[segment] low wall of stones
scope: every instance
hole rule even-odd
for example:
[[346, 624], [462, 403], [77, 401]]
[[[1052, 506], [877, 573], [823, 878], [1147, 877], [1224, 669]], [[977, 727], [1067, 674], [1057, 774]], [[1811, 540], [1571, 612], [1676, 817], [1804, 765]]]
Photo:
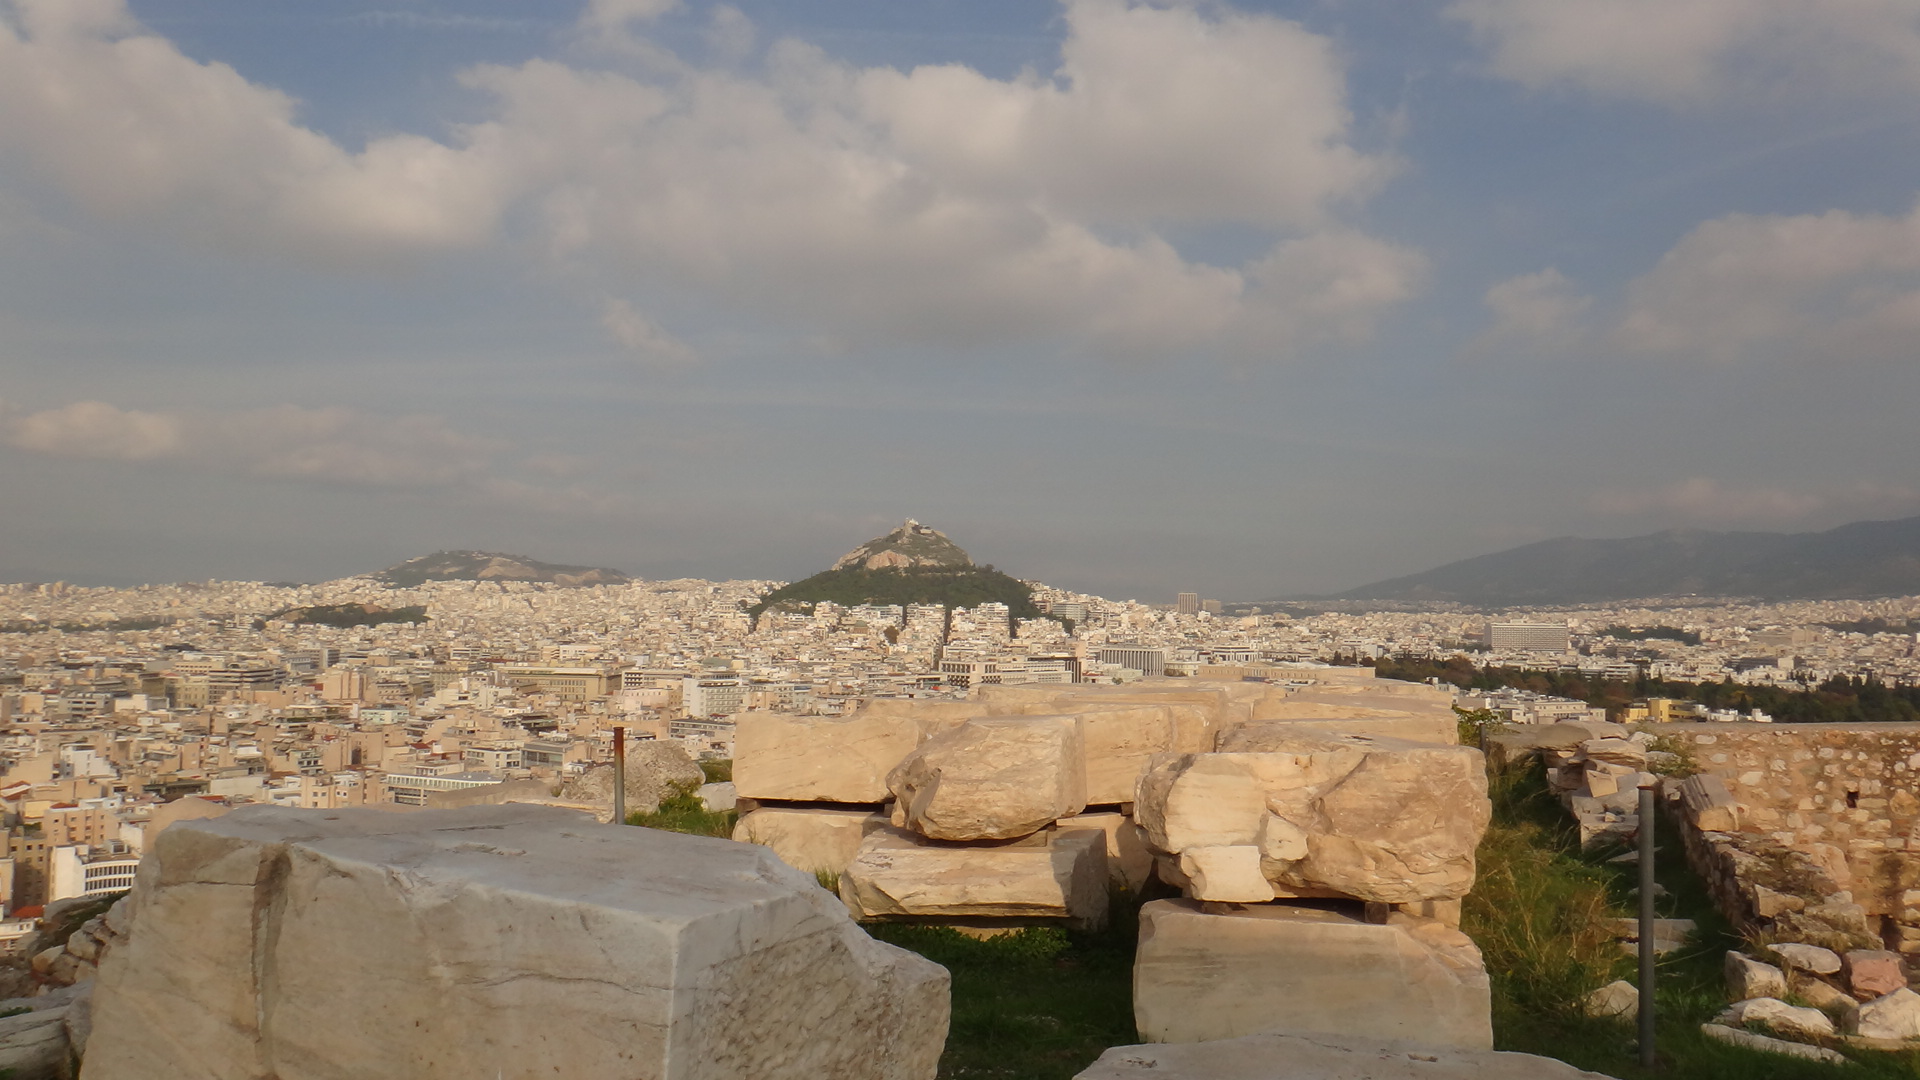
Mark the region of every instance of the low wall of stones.
[[1656, 730], [1701, 769], [1701, 775], [1671, 789], [1690, 859], [1728, 915], [1743, 924], [1875, 938], [1908, 953], [1920, 953], [1920, 806], [1920, 724], [1801, 725], [1743, 724], [1664, 724]]

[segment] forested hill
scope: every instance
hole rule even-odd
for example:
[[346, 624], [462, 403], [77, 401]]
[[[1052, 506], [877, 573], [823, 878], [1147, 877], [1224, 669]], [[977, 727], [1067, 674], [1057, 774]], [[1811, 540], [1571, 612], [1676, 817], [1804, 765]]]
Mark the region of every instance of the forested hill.
[[969, 555], [944, 535], [909, 518], [899, 529], [860, 545], [837, 560], [833, 568], [767, 593], [749, 612], [756, 618], [770, 608], [809, 610], [822, 601], [844, 606], [929, 604], [949, 608], [972, 608], [991, 601], [1007, 605], [1012, 620], [1040, 616], [1029, 586], [989, 565], [977, 566]]

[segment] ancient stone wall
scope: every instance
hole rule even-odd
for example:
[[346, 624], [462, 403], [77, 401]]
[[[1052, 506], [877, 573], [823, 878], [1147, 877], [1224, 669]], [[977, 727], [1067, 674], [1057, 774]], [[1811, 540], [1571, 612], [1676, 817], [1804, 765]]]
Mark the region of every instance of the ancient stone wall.
[[1857, 922], [1847, 907], [1856, 905], [1866, 933], [1910, 953], [1920, 949], [1920, 724], [1740, 724], [1663, 724], [1657, 730], [1704, 772], [1701, 778], [1675, 788], [1673, 796], [1680, 800], [1690, 855], [1732, 917], [1745, 922], [1794, 921], [1823, 906], [1846, 927]]

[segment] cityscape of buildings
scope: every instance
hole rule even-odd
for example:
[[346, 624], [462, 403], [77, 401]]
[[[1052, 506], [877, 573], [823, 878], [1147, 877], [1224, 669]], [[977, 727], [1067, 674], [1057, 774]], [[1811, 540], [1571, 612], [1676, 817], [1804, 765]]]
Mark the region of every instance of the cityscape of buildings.
[[[811, 613], [771, 610], [755, 622], [746, 609], [777, 582], [681, 580], [573, 587], [521, 582], [449, 581], [404, 588], [353, 578], [305, 586], [217, 581], [117, 589], [48, 584], [0, 586], [0, 796], [8, 847], [0, 862], [0, 938], [30, 928], [34, 908], [51, 900], [125, 890], [148, 836], [171, 821], [251, 801], [311, 808], [426, 804], [434, 793], [529, 779], [560, 780], [610, 756], [616, 726], [638, 739], [678, 739], [703, 756], [729, 755], [735, 716], [753, 711], [841, 714], [869, 697], [958, 697], [985, 683], [1108, 681], [1191, 673], [1197, 666], [1314, 664], [1392, 656], [1472, 656], [1476, 663], [1612, 677], [1807, 685], [1841, 674], [1920, 684], [1920, 651], [1910, 630], [1920, 597], [1872, 601], [1651, 603], [1532, 612], [1409, 611], [1218, 614], [1219, 604], [1188, 592], [1164, 606], [1034, 587], [1045, 618], [1012, 621], [999, 603], [949, 612], [936, 605], [842, 607], [822, 602]], [[1593, 715], [1586, 705], [1517, 692], [1462, 695], [1462, 702], [1533, 722]], [[287, 621], [286, 613], [347, 603], [378, 611], [423, 608], [426, 620], [344, 628]], [[1701, 718], [1697, 709], [1655, 699], [1635, 719]]]

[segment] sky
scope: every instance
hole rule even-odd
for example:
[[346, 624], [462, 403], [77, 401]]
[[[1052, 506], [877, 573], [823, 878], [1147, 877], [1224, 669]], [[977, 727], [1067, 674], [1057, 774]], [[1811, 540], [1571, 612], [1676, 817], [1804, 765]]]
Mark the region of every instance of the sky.
[[328, 580], [443, 548], [500, 550], [660, 577], [796, 579], [912, 516], [1007, 572], [1105, 596], [1167, 602], [1177, 590], [1241, 600], [1337, 590], [1556, 535], [1626, 536], [1673, 528], [1805, 531], [1920, 511], [1920, 7], [1907, 0], [1243, 0], [737, 0], [0, 0], [0, 581]]

